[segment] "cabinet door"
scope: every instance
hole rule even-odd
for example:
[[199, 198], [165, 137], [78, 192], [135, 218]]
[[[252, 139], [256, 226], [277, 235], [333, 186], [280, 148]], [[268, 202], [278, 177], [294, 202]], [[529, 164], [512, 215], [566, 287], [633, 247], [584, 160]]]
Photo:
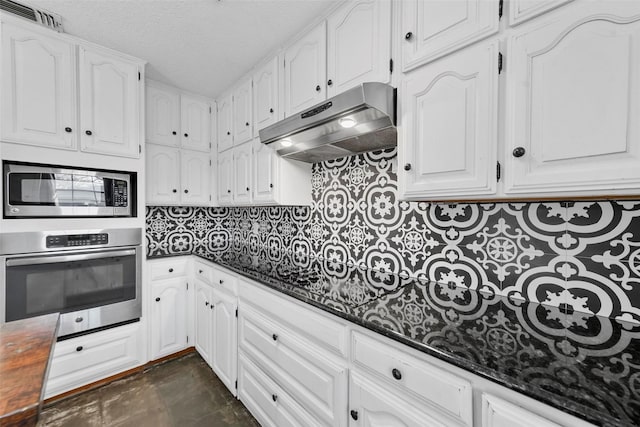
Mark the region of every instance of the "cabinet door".
[[146, 144], [146, 204], [177, 204], [180, 200], [180, 171], [179, 150], [175, 148]]
[[566, 3], [574, 0], [510, 0], [509, 7], [509, 22], [511, 26], [517, 25], [525, 21]]
[[177, 92], [147, 84], [146, 90], [146, 141], [152, 143], [177, 147], [180, 140], [178, 135], [180, 131], [180, 98]]
[[326, 23], [324, 22], [286, 50], [284, 61], [284, 100], [285, 115], [289, 116], [326, 99]]
[[256, 72], [253, 77], [253, 107], [254, 129], [253, 136], [258, 137], [258, 131], [276, 122], [279, 116], [278, 87], [279, 78], [278, 71], [278, 57], [276, 56]]
[[549, 420], [531, 412], [523, 408], [491, 395], [483, 393], [482, 398], [482, 427], [559, 427], [559, 425]]
[[213, 295], [213, 302], [214, 306], [213, 310], [212, 349], [212, 367], [217, 376], [225, 385], [234, 396], [237, 394], [235, 383], [237, 376], [237, 319], [236, 315], [237, 303], [236, 297], [214, 288]]
[[181, 196], [183, 204], [192, 205], [206, 205], [209, 201], [210, 163], [210, 159], [208, 155], [204, 153], [185, 150], [181, 150]]
[[139, 124], [140, 120], [138, 66], [113, 55], [93, 50], [82, 45], [79, 49], [80, 100], [81, 150], [87, 152], [133, 157], [139, 157]]
[[408, 396], [392, 390], [388, 390], [388, 386], [380, 384], [352, 371], [349, 390], [349, 425], [355, 427], [377, 427], [381, 426], [390, 427], [442, 427], [456, 425], [447, 419], [432, 415], [426, 411], [426, 407], [412, 404]]
[[236, 87], [233, 93], [233, 142], [235, 146], [251, 139], [253, 134], [252, 131], [252, 82], [250, 79]]
[[212, 364], [211, 353], [212, 308], [211, 292], [212, 288], [208, 285], [200, 281], [196, 280], [195, 285], [195, 345], [196, 349], [205, 361], [210, 365]]
[[233, 149], [233, 166], [234, 182], [233, 191], [234, 201], [237, 203], [251, 203], [251, 163], [252, 143], [246, 143]]
[[441, 199], [493, 194], [496, 190], [498, 73], [497, 68], [497, 41], [462, 51], [416, 71], [403, 80], [401, 97], [402, 101], [403, 142], [400, 146], [400, 187], [405, 197], [411, 199]]
[[259, 139], [254, 142], [253, 153], [254, 166], [253, 169], [254, 173], [253, 180], [253, 202], [270, 203], [275, 202], [275, 190], [278, 186], [276, 180], [276, 169], [278, 160], [277, 155], [274, 151], [266, 145], [261, 143]]
[[152, 322], [151, 327], [152, 331], [151, 342], [151, 359], [153, 360], [180, 351], [186, 347], [186, 279], [166, 281], [151, 284], [151, 314]]
[[209, 103], [200, 99], [185, 95], [181, 95], [181, 144], [182, 148], [208, 152], [210, 148], [210, 107]]
[[402, 51], [403, 70], [407, 71], [496, 33], [499, 28], [499, 0], [438, 1], [402, 0]]
[[217, 116], [218, 128], [218, 151], [220, 152], [230, 148], [233, 146], [232, 123], [232, 95], [230, 94], [222, 98], [217, 101], [218, 112]]
[[391, 40], [391, 1], [359, 0], [346, 4], [328, 18], [327, 23], [327, 95], [331, 97], [364, 82], [374, 81], [388, 83], [390, 78]]
[[607, 194], [612, 191], [637, 193], [640, 183], [640, 121], [635, 119], [640, 115], [640, 94], [635, 85], [640, 79], [640, 51], [634, 48], [640, 41], [640, 2], [589, 2], [574, 4], [520, 27], [509, 39], [509, 71], [507, 87], [507, 118], [505, 192], [511, 194], [557, 194], [569, 192]]
[[2, 122], [1, 135], [3, 141], [15, 142], [67, 149], [76, 149], [78, 131], [76, 113], [75, 59], [74, 46], [69, 43], [2, 22], [2, 74], [1, 78], [2, 90], [0, 118]]
[[217, 170], [218, 182], [218, 200], [220, 204], [229, 204], [233, 203], [234, 172], [233, 165], [233, 150], [229, 150], [218, 154], [218, 166]]

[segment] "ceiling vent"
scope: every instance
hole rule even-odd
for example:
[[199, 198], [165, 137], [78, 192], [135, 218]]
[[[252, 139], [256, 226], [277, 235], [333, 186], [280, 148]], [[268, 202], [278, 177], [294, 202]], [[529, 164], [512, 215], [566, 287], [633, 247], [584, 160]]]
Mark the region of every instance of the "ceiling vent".
[[0, 0], [0, 10], [34, 22], [59, 32], [63, 32], [62, 23], [62, 19], [60, 15], [49, 12], [45, 10], [39, 9], [23, 4], [15, 2], [11, 0]]

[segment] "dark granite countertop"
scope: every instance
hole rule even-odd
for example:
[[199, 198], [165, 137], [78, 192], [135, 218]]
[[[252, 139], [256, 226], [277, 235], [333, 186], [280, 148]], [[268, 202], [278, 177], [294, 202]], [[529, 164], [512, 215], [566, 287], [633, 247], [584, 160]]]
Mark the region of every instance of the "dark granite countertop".
[[358, 268], [329, 260], [314, 259], [295, 253], [270, 252], [234, 244], [230, 249], [218, 252], [195, 250], [194, 254], [325, 311], [348, 320], [528, 396], [598, 425], [607, 426], [640, 426], [640, 325], [533, 303], [518, 301], [461, 287], [433, 282], [424, 282], [379, 271]]

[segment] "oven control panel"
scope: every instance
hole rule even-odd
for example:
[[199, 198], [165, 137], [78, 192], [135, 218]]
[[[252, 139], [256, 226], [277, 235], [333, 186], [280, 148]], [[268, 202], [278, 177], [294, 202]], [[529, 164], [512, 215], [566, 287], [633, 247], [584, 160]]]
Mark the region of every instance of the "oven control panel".
[[61, 235], [52, 235], [46, 236], [46, 248], [77, 247], [108, 244], [108, 233], [98, 233], [96, 234]]

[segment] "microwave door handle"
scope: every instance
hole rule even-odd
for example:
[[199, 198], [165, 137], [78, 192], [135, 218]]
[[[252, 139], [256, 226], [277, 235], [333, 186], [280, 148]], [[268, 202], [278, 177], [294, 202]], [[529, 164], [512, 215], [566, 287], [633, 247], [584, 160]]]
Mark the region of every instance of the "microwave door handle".
[[46, 256], [22, 258], [8, 259], [6, 261], [6, 266], [8, 267], [30, 265], [47, 264], [65, 262], [81, 261], [95, 259], [107, 258], [111, 257], [135, 255], [135, 249], [129, 249], [127, 250], [109, 251], [105, 252], [87, 253], [69, 255], [51, 256]]

